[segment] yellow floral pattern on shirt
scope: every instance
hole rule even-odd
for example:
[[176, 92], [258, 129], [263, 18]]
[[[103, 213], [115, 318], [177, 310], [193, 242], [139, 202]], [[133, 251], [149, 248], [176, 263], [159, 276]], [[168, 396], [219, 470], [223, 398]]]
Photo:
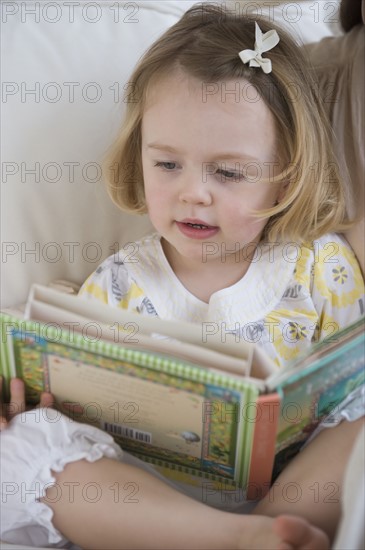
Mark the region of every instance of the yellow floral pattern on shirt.
[[[301, 253], [297, 260], [293, 278], [292, 295], [296, 297], [292, 300], [293, 308], [288, 310], [288, 304], [283, 308], [280, 303], [264, 320], [265, 326], [268, 327], [269, 339], [275, 351], [273, 358], [277, 364], [293, 360], [302, 352], [304, 347], [331, 335], [354, 319], [357, 311], [359, 317], [364, 306], [364, 282], [352, 250], [338, 239], [334, 241], [324, 239], [313, 243], [304, 243], [301, 248]], [[298, 284], [302, 298], [301, 302], [295, 299], [299, 293]]]
[[286, 362], [295, 358], [303, 349], [303, 340], [310, 342], [315, 338], [318, 320], [318, 314], [313, 307], [306, 309], [295, 309], [295, 321], [293, 321], [293, 311], [286, 309], [277, 309], [265, 317], [265, 325], [270, 329], [270, 339], [275, 349], [277, 357], [275, 360], [279, 365], [283, 358]]
[[[319, 294], [330, 302], [333, 308], [343, 308], [354, 304], [359, 298], [359, 289], [363, 288], [363, 280], [359, 269], [353, 269], [354, 262], [356, 261], [352, 250], [339, 243], [332, 243], [339, 249], [335, 256], [328, 254], [324, 247], [318, 249], [317, 257], [315, 257], [314, 266], [315, 285]], [[332, 265], [326, 265], [326, 269], [322, 268], [326, 262]], [[329, 281], [328, 273], [332, 276]]]
[[[326, 235], [311, 243], [303, 243], [299, 249], [296, 261], [286, 257], [284, 261], [295, 262], [283, 294], [275, 296], [266, 312], [261, 312], [259, 302], [257, 308], [260, 313], [255, 318], [255, 309], [252, 314], [252, 321], [248, 324], [256, 326], [261, 338], [253, 340], [264, 349], [273, 361], [282, 366], [291, 361], [316, 342], [344, 327], [364, 313], [364, 283], [359, 266], [352, 251], [339, 235]], [[137, 275], [122, 257], [107, 259], [87, 280], [79, 293], [89, 299], [95, 299], [114, 306], [149, 315], [158, 315], [154, 302], [162, 299], [167, 293], [172, 294], [168, 279], [163, 279], [165, 266], [161, 271], [161, 283], [149, 297]], [[229, 300], [222, 295], [222, 304], [228, 303], [222, 310], [222, 323], [239, 324], [239, 319], [233, 318], [230, 313]], [[155, 253], [155, 248], [145, 250], [140, 244], [140, 264], [149, 274], [150, 255]], [[175, 313], [180, 299], [183, 317], [187, 313], [184, 309], [184, 290], [173, 294]], [[246, 285], [245, 292], [235, 298], [245, 309], [245, 297], [251, 288], [250, 284], [257, 284], [256, 280]], [[275, 266], [264, 281], [265, 287], [270, 287], [270, 279], [278, 276]], [[188, 312], [189, 320], [194, 320], [195, 310], [193, 306]]]

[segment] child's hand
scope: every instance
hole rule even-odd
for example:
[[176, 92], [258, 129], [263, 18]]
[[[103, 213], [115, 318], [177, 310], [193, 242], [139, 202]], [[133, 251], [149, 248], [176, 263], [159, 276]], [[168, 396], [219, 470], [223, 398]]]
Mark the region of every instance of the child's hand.
[[[27, 410], [25, 402], [25, 390], [24, 383], [21, 379], [13, 378], [10, 382], [10, 403], [6, 404], [0, 403], [1, 408], [0, 413], [0, 431], [6, 428], [10, 420], [16, 415]], [[52, 407], [54, 403], [54, 399], [51, 393], [42, 392], [39, 407]], [[2, 379], [0, 376], [0, 394], [1, 396], [2, 383]]]

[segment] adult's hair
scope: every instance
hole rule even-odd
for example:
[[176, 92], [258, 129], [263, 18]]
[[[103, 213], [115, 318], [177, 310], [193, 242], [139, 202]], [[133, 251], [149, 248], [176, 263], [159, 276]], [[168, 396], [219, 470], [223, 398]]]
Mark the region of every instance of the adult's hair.
[[341, 0], [340, 9], [339, 11], [341, 27], [345, 32], [349, 32], [353, 27], [359, 24], [363, 24], [362, 9], [362, 0]]
[[[277, 206], [261, 212], [257, 216], [269, 219], [264, 235], [265, 239], [273, 241], [284, 238], [299, 241], [311, 240], [329, 232], [342, 230], [348, 227], [343, 188], [331, 144], [331, 130], [317, 93], [317, 88], [301, 49], [285, 31], [265, 18], [238, 14], [216, 5], [203, 3], [192, 7], [148, 49], [131, 75], [129, 93], [125, 98], [127, 105], [125, 120], [119, 136], [106, 161], [106, 170], [109, 174], [108, 187], [111, 197], [120, 208], [138, 213], [146, 212], [141, 155], [141, 123], [149, 89], [180, 70], [206, 84], [242, 79], [255, 88], [270, 110], [275, 120], [278, 143], [277, 151], [284, 164], [280, 175], [270, 180], [281, 180], [287, 184], [285, 197]], [[265, 55], [272, 61], [272, 72], [266, 75], [262, 70], [243, 63], [237, 54], [244, 49], [253, 49], [255, 41], [255, 20], [264, 34], [275, 27], [281, 39], [277, 45]]]

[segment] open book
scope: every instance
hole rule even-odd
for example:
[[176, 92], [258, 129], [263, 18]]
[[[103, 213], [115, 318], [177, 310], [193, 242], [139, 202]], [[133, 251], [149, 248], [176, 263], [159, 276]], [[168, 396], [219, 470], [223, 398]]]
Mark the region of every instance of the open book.
[[125, 450], [154, 465], [167, 477], [193, 485], [204, 479], [214, 487], [243, 491], [246, 499], [259, 499], [268, 491], [272, 479], [301, 447], [316, 427], [341, 401], [364, 383], [364, 318], [313, 347], [287, 368], [279, 370], [258, 346], [245, 342], [237, 342], [234, 335], [220, 334], [209, 326], [162, 320], [156, 317], [147, 317], [72, 296], [35, 284], [29, 295], [24, 318], [1, 312], [1, 373], [4, 379], [5, 398], [9, 399], [9, 379], [14, 376], [24, 378], [26, 385], [27, 400], [30, 405], [38, 402], [41, 390], [54, 393], [57, 408], [74, 420], [94, 425], [110, 433]]

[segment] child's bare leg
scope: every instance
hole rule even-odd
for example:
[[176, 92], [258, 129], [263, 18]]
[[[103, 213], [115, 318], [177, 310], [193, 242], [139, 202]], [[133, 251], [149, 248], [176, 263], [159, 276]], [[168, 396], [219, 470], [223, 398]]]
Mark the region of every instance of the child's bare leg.
[[103, 458], [92, 463], [82, 460], [67, 464], [61, 473], [53, 473], [58, 484], [48, 489], [43, 501], [54, 510], [53, 524], [68, 539], [86, 549], [184, 549], [261, 549], [272, 549], [311, 548], [321, 550], [328, 548], [326, 536], [299, 518], [280, 518], [276, 520], [259, 516], [246, 516], [219, 511], [191, 499], [175, 490], [143, 470], [108, 458]]
[[274, 517], [283, 514], [290, 513], [304, 518], [324, 531], [333, 541], [341, 514], [342, 481], [351, 450], [365, 420], [362, 418], [354, 422], [343, 421], [336, 427], [323, 430], [285, 469], [278, 478], [268, 494], [255, 508], [254, 513]]

